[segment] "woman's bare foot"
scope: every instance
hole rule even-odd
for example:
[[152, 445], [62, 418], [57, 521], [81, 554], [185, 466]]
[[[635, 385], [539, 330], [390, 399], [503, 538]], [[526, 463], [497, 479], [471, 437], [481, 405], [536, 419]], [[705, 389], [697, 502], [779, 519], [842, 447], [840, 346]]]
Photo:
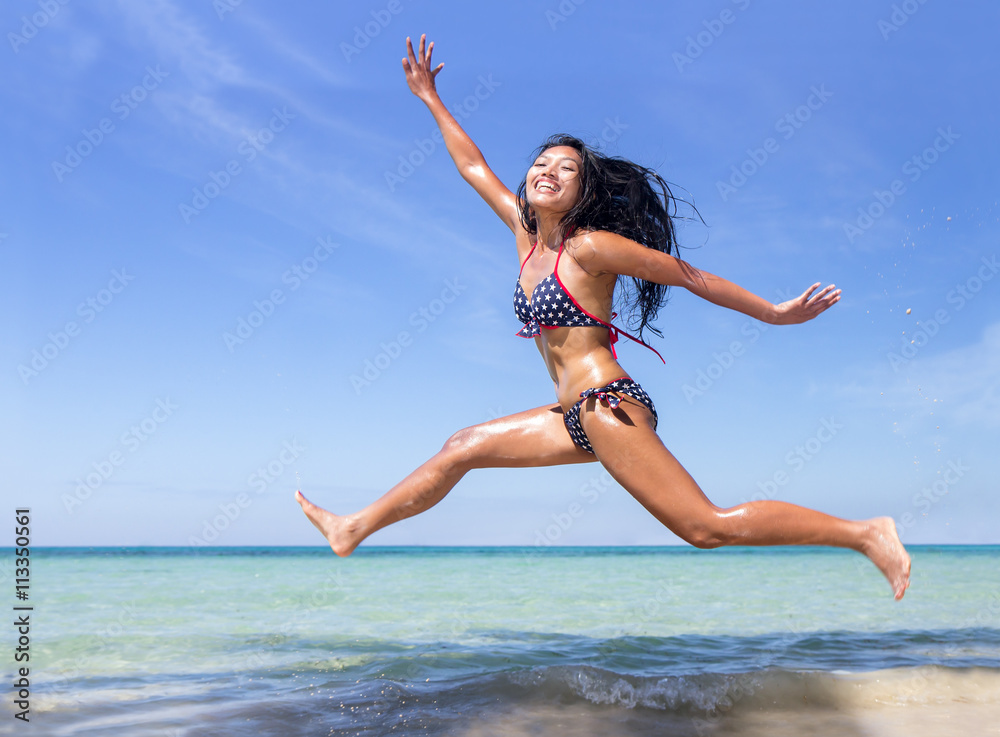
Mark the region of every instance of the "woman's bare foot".
[[879, 517], [867, 521], [867, 539], [861, 551], [880, 569], [892, 586], [895, 599], [900, 601], [909, 585], [911, 560], [898, 536], [892, 517]]
[[308, 518], [327, 540], [334, 553], [341, 557], [345, 557], [351, 554], [360, 541], [355, 540], [353, 525], [348, 517], [336, 515], [311, 503], [300, 491], [296, 491], [295, 498]]

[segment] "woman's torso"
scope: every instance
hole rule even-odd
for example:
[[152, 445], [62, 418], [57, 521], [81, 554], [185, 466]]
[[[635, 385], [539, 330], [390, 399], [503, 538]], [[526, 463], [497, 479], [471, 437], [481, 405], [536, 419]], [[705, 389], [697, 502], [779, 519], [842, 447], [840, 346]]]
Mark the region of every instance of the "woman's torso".
[[[519, 318], [530, 316], [532, 311], [540, 324], [539, 334], [534, 339], [555, 385], [557, 399], [565, 412], [579, 399], [581, 391], [627, 375], [614, 357], [609, 329], [613, 291], [617, 278], [615, 274], [591, 274], [582, 267], [575, 256], [582, 234], [567, 238], [562, 245], [543, 249], [535, 244], [534, 237], [526, 234], [517, 238], [518, 254], [523, 267], [515, 287], [515, 297], [537, 304], [514, 306]], [[550, 307], [556, 299], [564, 309]], [[565, 327], [575, 317], [579, 324]]]

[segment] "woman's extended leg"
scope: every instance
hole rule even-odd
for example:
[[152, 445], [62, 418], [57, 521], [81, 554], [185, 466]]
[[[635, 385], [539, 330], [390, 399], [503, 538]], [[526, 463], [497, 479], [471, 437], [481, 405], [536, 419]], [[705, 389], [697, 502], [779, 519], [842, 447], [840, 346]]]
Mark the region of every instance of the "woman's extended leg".
[[865, 554], [884, 574], [892, 586], [897, 599], [901, 598], [909, 584], [910, 558], [899, 540], [892, 518], [884, 517], [863, 521], [845, 520], [792, 504], [778, 501], [749, 502], [725, 510], [714, 505], [656, 435], [651, 414], [645, 407], [627, 397], [617, 409], [612, 409], [591, 398], [582, 407], [581, 422], [598, 458], [613, 477], [665, 526], [689, 543], [701, 548], [712, 548], [727, 545], [825, 545], [849, 548]]
[[324, 535], [337, 555], [346, 557], [368, 536], [383, 527], [426, 510], [440, 501], [469, 470], [476, 468], [545, 466], [596, 461], [595, 456], [584, 451], [574, 444], [565, 427], [561, 408], [557, 405], [549, 405], [505, 417], [458, 431], [447, 441], [439, 452], [376, 501], [355, 514], [339, 516], [310, 503], [300, 492], [296, 492], [296, 498], [311, 521]]

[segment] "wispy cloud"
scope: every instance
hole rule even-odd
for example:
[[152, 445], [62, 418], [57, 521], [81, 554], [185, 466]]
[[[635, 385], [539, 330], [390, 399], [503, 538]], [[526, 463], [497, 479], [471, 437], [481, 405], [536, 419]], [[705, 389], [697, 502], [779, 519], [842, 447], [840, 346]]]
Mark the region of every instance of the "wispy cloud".
[[143, 33], [158, 54], [174, 60], [181, 72], [199, 88], [207, 90], [222, 84], [253, 86], [252, 82], [234, 56], [213, 45], [202, 27], [182, 14], [180, 10], [168, 0], [154, 0], [140, 4], [120, 0], [118, 7], [127, 24]]
[[253, 29], [258, 35], [259, 43], [269, 46], [277, 55], [292, 61], [302, 68], [310, 72], [313, 77], [334, 87], [346, 87], [353, 86], [351, 78], [338, 70], [338, 66], [323, 62], [304, 51], [301, 46], [287, 40], [275, 26], [273, 19], [266, 20], [251, 12], [241, 13], [236, 20], [246, 26]]
[[212, 38], [212, 28], [187, 15], [169, 0], [154, 0], [148, 3], [138, 4], [120, 0], [119, 9], [132, 37], [141, 45], [148, 45], [175, 76], [172, 91], [162, 90], [158, 101], [173, 125], [189, 127], [201, 138], [213, 132], [228, 137], [242, 136], [260, 127], [260, 121], [239, 112], [234, 103], [227, 107], [225, 100], [237, 98], [236, 92], [248, 91], [265, 96], [273, 103], [286, 104], [313, 124], [365, 140], [372, 138], [371, 134], [344, 119], [317, 108], [292, 91], [284, 81], [279, 81], [269, 65], [259, 68], [253, 66], [262, 56], [288, 62], [329, 88], [344, 88], [350, 86], [349, 79], [334, 66], [325, 64], [284, 39], [269, 23], [248, 12], [241, 12], [238, 20], [255, 34], [254, 49], [267, 50], [247, 61]]

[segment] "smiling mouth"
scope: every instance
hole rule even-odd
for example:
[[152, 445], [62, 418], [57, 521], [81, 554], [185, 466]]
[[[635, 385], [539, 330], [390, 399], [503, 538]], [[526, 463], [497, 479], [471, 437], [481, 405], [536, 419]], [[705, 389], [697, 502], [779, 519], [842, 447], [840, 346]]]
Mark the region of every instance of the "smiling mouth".
[[[554, 193], [559, 191], [559, 189], [554, 183], [549, 180], [543, 180], [536, 182], [535, 189], [537, 191], [549, 191]], [[543, 190], [543, 185], [546, 187]]]

